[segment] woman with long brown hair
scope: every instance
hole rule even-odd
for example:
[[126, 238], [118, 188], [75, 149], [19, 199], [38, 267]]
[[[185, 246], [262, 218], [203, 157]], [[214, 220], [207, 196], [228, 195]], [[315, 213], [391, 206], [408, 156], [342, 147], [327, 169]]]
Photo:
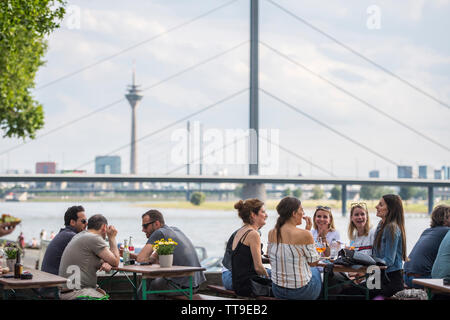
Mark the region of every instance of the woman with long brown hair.
[[396, 292], [403, 290], [404, 286], [403, 277], [402, 261], [407, 261], [406, 237], [403, 205], [401, 199], [398, 195], [388, 194], [382, 196], [376, 208], [376, 214], [381, 220], [378, 225], [376, 230], [373, 248], [373, 255], [384, 260], [387, 266], [387, 268], [381, 278], [381, 289], [374, 289], [370, 295], [381, 295], [387, 297], [393, 296]]
[[244, 225], [232, 235], [229, 241], [231, 245], [231, 252], [228, 253], [231, 255], [231, 265], [232, 287], [237, 294], [243, 296], [252, 296], [250, 281], [251, 278], [258, 275], [268, 277], [268, 272], [264, 267], [262, 262], [261, 241], [258, 230], [265, 225], [267, 217], [263, 202], [257, 199], [239, 200], [233, 207], [238, 210], [239, 217], [243, 220]]
[[[322, 285], [320, 273], [317, 268], [310, 268], [317, 266], [320, 257], [316, 250], [314, 240], [310, 231], [312, 226], [312, 219], [304, 216], [304, 212], [299, 199], [292, 197], [284, 197], [276, 207], [279, 216], [275, 228], [270, 231], [268, 237], [268, 251], [271, 267], [272, 288], [275, 297], [283, 299], [313, 300], [319, 297]], [[306, 222], [306, 231], [296, 227], [301, 224], [304, 219]]]

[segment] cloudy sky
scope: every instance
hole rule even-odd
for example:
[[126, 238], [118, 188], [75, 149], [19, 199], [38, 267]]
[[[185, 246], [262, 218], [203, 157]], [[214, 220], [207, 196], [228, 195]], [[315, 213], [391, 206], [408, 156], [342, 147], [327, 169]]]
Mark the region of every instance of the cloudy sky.
[[[446, 34], [450, 28], [450, 0], [360, 1], [260, 0], [260, 128], [270, 130], [280, 146], [263, 157], [269, 167], [261, 169], [265, 174], [316, 176], [367, 177], [370, 170], [379, 169], [381, 178], [395, 178], [396, 164], [417, 166], [424, 164], [437, 168], [450, 164], [450, 43]], [[194, 124], [202, 123], [206, 137], [205, 149], [214, 150], [213, 144], [226, 145], [226, 134], [232, 130], [248, 128], [249, 46], [249, 0], [137, 0], [129, 1], [69, 1], [68, 13], [60, 28], [48, 38], [49, 49], [45, 57], [47, 63], [38, 73], [34, 95], [44, 106], [46, 124], [35, 141], [12, 139], [0, 139], [0, 172], [12, 169], [33, 171], [37, 161], [56, 161], [59, 169], [80, 169], [94, 172], [94, 156], [111, 154], [121, 156], [123, 173], [128, 173], [131, 112], [124, 95], [130, 82], [134, 60], [137, 83], [141, 85], [144, 97], [137, 110], [138, 172], [142, 174], [183, 174], [177, 154], [182, 143], [175, 138], [186, 126], [186, 120], [159, 132], [162, 128], [208, 106], [213, 107], [189, 119]], [[207, 174], [226, 168], [229, 174], [247, 173], [245, 165], [221, 161], [226, 164], [205, 165], [203, 172]], [[370, 63], [368, 59], [408, 82], [410, 86]], [[192, 166], [191, 172], [196, 173], [199, 168]]]

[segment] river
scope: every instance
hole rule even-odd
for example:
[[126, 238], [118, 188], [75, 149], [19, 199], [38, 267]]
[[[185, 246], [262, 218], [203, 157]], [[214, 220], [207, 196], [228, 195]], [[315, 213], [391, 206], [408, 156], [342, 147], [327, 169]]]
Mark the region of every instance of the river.
[[[194, 245], [206, 248], [209, 257], [223, 255], [225, 244], [232, 232], [241, 226], [241, 221], [238, 217], [237, 212], [233, 210], [225, 211], [217, 211], [178, 209], [158, 209], [163, 213], [167, 225], [177, 226], [190, 238]], [[0, 213], [8, 213], [23, 220], [13, 233], [5, 238], [12, 239], [17, 239], [19, 233], [23, 232], [27, 244], [33, 237], [39, 240], [39, 235], [42, 229], [46, 230], [48, 238], [52, 230], [56, 234], [64, 224], [64, 213], [69, 206], [74, 205], [62, 202], [2, 202], [0, 206]], [[136, 206], [137, 202], [89, 202], [84, 205], [87, 217], [98, 213], [103, 214], [108, 219], [108, 223], [115, 226], [118, 231], [117, 242], [122, 242], [126, 238], [133, 236], [135, 246], [141, 246], [145, 244], [146, 240], [145, 234], [141, 231], [141, 216], [148, 209]], [[406, 214], [406, 227], [407, 251], [410, 252], [423, 230], [429, 227], [430, 219], [427, 214]], [[340, 233], [342, 240], [347, 241], [348, 217], [342, 217], [340, 212], [334, 214], [336, 228]], [[266, 226], [261, 229], [265, 252], [268, 232], [275, 224], [277, 217], [276, 211], [268, 210], [268, 217]], [[372, 225], [376, 225], [379, 221], [374, 212], [370, 212], [370, 220]], [[306, 215], [313, 216], [313, 210], [306, 209]]]

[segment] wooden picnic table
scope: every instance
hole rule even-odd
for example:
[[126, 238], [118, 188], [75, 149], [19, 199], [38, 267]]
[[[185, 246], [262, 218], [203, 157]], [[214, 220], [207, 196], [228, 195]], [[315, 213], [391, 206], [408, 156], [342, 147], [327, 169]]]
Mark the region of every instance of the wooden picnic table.
[[443, 280], [444, 279], [417, 279], [417, 278], [412, 280], [413, 283], [416, 284], [424, 286], [426, 288], [428, 296], [428, 300], [432, 298], [433, 291], [435, 293], [439, 293], [450, 294], [450, 286], [448, 285], [444, 285]]
[[[356, 283], [352, 280], [344, 281], [338, 284], [334, 285], [330, 287], [329, 284], [329, 280], [330, 274], [325, 267], [331, 263], [319, 262], [318, 267], [324, 267], [323, 280], [323, 296], [324, 300], [328, 300], [329, 296], [348, 296], [346, 295], [341, 295], [329, 294], [329, 289], [349, 284], [356, 287], [360, 288], [364, 293], [365, 300], [369, 300], [369, 289], [366, 284], [364, 287]], [[358, 268], [354, 268], [347, 266], [334, 264], [333, 268], [333, 272], [345, 272], [360, 273], [363, 275], [356, 278], [359, 279], [363, 279], [367, 280], [367, 279], [371, 274], [368, 273], [367, 270], [369, 266], [362, 266]], [[386, 266], [377, 266], [382, 270], [388, 269]]]
[[54, 287], [55, 289], [55, 297], [58, 298], [58, 287], [62, 286], [62, 285], [67, 283], [67, 279], [63, 277], [42, 271], [28, 268], [22, 269], [29, 272], [33, 275], [33, 279], [27, 279], [5, 278], [4, 275], [13, 275], [13, 271], [8, 273], [0, 276], [0, 287], [3, 293], [3, 299], [6, 300], [8, 299], [8, 290], [27, 289], [49, 288]]
[[[188, 296], [191, 301], [193, 297], [193, 288], [192, 283], [194, 272], [205, 271], [206, 269], [202, 267], [182, 266], [162, 267], [158, 264], [146, 265], [128, 265], [124, 266], [122, 262], [118, 267], [111, 268], [119, 272], [129, 273], [133, 273], [133, 281], [129, 280], [133, 285], [135, 292], [135, 297], [137, 297], [137, 273], [142, 274], [142, 296], [143, 300], [146, 300], [148, 294], [174, 292], [179, 292]], [[176, 283], [171, 282], [174, 287], [174, 290], [165, 290], [155, 291], [147, 290], [147, 283], [146, 279], [163, 278], [172, 278], [175, 277], [190, 277], [190, 284], [188, 289], [179, 287]]]

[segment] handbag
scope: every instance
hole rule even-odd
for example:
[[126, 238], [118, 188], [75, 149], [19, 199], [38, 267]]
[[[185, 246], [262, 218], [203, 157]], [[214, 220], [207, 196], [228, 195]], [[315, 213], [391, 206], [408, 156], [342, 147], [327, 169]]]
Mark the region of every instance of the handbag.
[[338, 253], [338, 259], [334, 260], [334, 264], [336, 264], [348, 266], [364, 266], [377, 265], [382, 261], [376, 261], [372, 256], [351, 250], [347, 249], [341, 249]]
[[250, 282], [252, 295], [257, 296], [268, 296], [272, 297], [274, 296], [272, 292], [272, 283], [271, 279], [258, 276], [255, 276], [250, 279]]

